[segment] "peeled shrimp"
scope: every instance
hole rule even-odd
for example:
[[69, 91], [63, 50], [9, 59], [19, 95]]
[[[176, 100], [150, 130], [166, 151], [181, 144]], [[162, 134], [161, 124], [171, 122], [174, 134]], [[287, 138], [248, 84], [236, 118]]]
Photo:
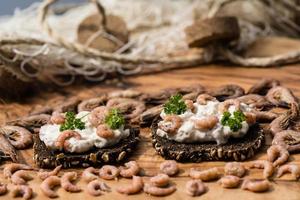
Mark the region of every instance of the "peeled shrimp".
[[24, 170], [20, 170], [12, 174], [11, 179], [12, 183], [16, 185], [25, 185], [27, 181], [32, 179], [32, 178], [28, 173], [28, 172]]
[[100, 181], [101, 180], [94, 180], [90, 182], [89, 182], [86, 189], [87, 193], [88, 193], [93, 196], [98, 196], [102, 194], [102, 191], [110, 191], [110, 189], [105, 183]]
[[234, 105], [236, 110], [240, 110], [240, 101], [236, 99], [229, 99], [223, 102], [219, 105], [218, 110], [220, 113], [224, 113], [225, 111], [229, 111], [228, 110], [231, 105], [232, 105], [233, 107]]
[[63, 124], [65, 121], [65, 115], [62, 113], [53, 112], [51, 118], [50, 117], [50, 122], [53, 124]]
[[241, 188], [245, 190], [248, 190], [252, 192], [264, 192], [270, 189], [271, 185], [269, 181], [265, 180], [259, 181], [257, 181], [246, 179], [243, 183]]
[[70, 145], [68, 141], [67, 140], [73, 137], [78, 140], [82, 139], [81, 138], [81, 135], [77, 132], [73, 130], [66, 130], [62, 132], [61, 132], [59, 136], [56, 141], [55, 145], [61, 149], [69, 150], [67, 149], [69, 149], [69, 145]]
[[300, 175], [300, 167], [298, 165], [292, 164], [286, 164], [288, 165], [284, 165], [280, 167], [279, 168], [277, 173], [277, 177], [281, 177], [283, 174], [287, 173], [291, 173], [296, 180], [299, 179]]
[[120, 169], [120, 175], [123, 177], [127, 178], [131, 178], [133, 176], [138, 174], [140, 170], [140, 168], [136, 161], [132, 161], [125, 163], [125, 167], [121, 166]]
[[39, 171], [38, 176], [41, 180], [44, 180], [50, 176], [54, 176], [58, 175], [58, 174], [62, 167], [62, 165], [57, 166], [56, 168], [49, 172], [41, 170]]
[[144, 188], [144, 192], [154, 196], [166, 196], [171, 194], [176, 191], [176, 187], [175, 186], [171, 186], [163, 188], [155, 186], [151, 184], [145, 184]]
[[283, 130], [285, 131], [278, 132], [274, 137], [272, 143], [272, 145], [280, 145], [286, 147], [289, 152], [291, 153], [300, 151], [300, 135], [298, 131], [288, 130]]
[[283, 164], [288, 161], [289, 157], [289, 153], [286, 148], [279, 145], [272, 145], [267, 151], [268, 160], [271, 162], [273, 162], [273, 166], [279, 166]]
[[197, 103], [198, 103], [202, 105], [206, 105], [208, 101], [216, 101], [216, 98], [208, 94], [201, 94], [197, 97], [197, 101], [196, 99]]
[[239, 177], [231, 175], [228, 175], [223, 177], [217, 182], [224, 188], [234, 188], [238, 187], [241, 181], [241, 179]]
[[220, 177], [220, 172], [219, 174], [218, 168], [214, 167], [215, 168], [211, 168], [206, 170], [200, 171], [193, 168], [190, 169], [189, 176], [194, 179], [201, 179], [203, 181], [209, 181], [217, 179]]
[[104, 165], [104, 167], [103, 165], [99, 171], [99, 174], [100, 178], [107, 180], [111, 180], [117, 178], [120, 172], [120, 171], [117, 167], [110, 165]]
[[100, 137], [107, 139], [112, 138], [114, 137], [114, 133], [112, 129], [108, 127], [109, 126], [105, 124], [101, 124], [97, 126], [96, 134]]
[[266, 96], [267, 100], [273, 104], [273, 105], [278, 106], [286, 106], [292, 103], [298, 102], [296, 98], [291, 91], [287, 88], [280, 86], [276, 86], [278, 87], [273, 87], [273, 88], [269, 90]]
[[191, 109], [189, 110], [194, 111], [195, 108], [192, 100], [186, 100], [184, 101], [188, 109]]
[[32, 198], [33, 194], [33, 192], [32, 188], [26, 185], [17, 185], [12, 188], [12, 197], [16, 197], [21, 196], [23, 197], [23, 199], [27, 200]]
[[117, 188], [117, 192], [124, 194], [130, 195], [131, 194], [135, 194], [141, 191], [142, 190], [144, 185], [142, 177], [137, 176], [133, 176], [132, 179], [132, 184], [127, 186], [122, 186]]
[[58, 196], [56, 193], [53, 189], [55, 186], [59, 186], [61, 185], [61, 181], [59, 177], [55, 176], [51, 176], [47, 178], [41, 183], [40, 187], [41, 191], [48, 197], [53, 198], [59, 197]]
[[15, 171], [20, 170], [30, 170], [34, 169], [30, 166], [24, 164], [12, 163], [7, 165], [6, 165], [3, 170], [4, 177], [6, 178], [10, 178]]
[[199, 119], [195, 119], [194, 121], [196, 130], [197, 129], [204, 130], [208, 130], [213, 129], [218, 122], [219, 121], [218, 117], [214, 116], [209, 116], [207, 117]]
[[105, 106], [99, 106], [101, 107], [94, 108], [91, 112], [89, 116], [89, 120], [92, 125], [96, 127], [99, 125], [104, 123], [105, 121], [105, 119], [109, 112], [109, 109]]
[[78, 186], [77, 186], [70, 182], [73, 181], [75, 181], [77, 178], [77, 173], [75, 172], [67, 172], [62, 176], [61, 180], [61, 184], [62, 188], [69, 192], [80, 192], [81, 190], [82, 189]]
[[230, 163], [226, 163], [225, 168], [224, 166], [225, 175], [231, 175], [239, 177], [243, 177], [245, 175], [246, 171], [245, 167], [240, 163], [238, 162], [228, 162]]
[[172, 160], [167, 160], [160, 164], [160, 171], [163, 173], [169, 175], [167, 176], [172, 176], [176, 175], [179, 171], [178, 165], [177, 165], [176, 161]]
[[7, 190], [7, 185], [2, 183], [0, 183], [0, 195], [3, 195], [7, 193], [8, 189]]
[[94, 174], [97, 174], [98, 172], [98, 170], [93, 167], [88, 167], [90, 168], [86, 168], [83, 172], [82, 175], [82, 179], [87, 182], [93, 181], [94, 180], [98, 178], [98, 176]]
[[85, 100], [81, 102], [78, 106], [78, 112], [85, 111], [91, 111], [96, 108], [100, 106], [105, 104], [105, 102], [107, 99], [106, 95], [105, 95], [98, 97]]
[[271, 162], [264, 160], [255, 160], [257, 161], [253, 161], [249, 163], [249, 168], [253, 168], [264, 169], [263, 173], [263, 177], [266, 179], [272, 176], [274, 172], [273, 162], [272, 164]]
[[154, 185], [158, 187], [164, 187], [168, 185], [170, 181], [170, 179], [168, 175], [164, 174], [159, 174], [155, 176], [150, 178], [150, 182]]
[[[179, 116], [175, 115], [166, 115], [163, 121], [165, 123], [160, 123], [159, 126], [159, 128], [168, 133], [172, 134], [177, 133], [175, 132], [179, 129], [183, 122], [181, 118]], [[170, 123], [167, 123], [168, 122]]]
[[186, 189], [186, 193], [191, 196], [199, 196], [203, 194], [207, 191], [207, 188], [201, 180], [191, 180], [187, 182], [185, 187]]
[[5, 126], [1, 128], [3, 129], [2, 130], [5, 134], [12, 145], [13, 146], [17, 149], [24, 149], [30, 146], [33, 142], [33, 138], [31, 133], [26, 129], [22, 127], [16, 126]]

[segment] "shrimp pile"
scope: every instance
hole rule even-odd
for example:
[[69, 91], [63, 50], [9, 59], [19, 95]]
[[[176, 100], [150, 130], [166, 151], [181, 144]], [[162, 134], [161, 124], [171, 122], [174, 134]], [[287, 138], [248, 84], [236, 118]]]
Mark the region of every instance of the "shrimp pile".
[[299, 132], [292, 130], [286, 130], [284, 131], [278, 132], [274, 137], [272, 143], [272, 145], [280, 145], [287, 148], [287, 150], [291, 153], [300, 151], [300, 136]]

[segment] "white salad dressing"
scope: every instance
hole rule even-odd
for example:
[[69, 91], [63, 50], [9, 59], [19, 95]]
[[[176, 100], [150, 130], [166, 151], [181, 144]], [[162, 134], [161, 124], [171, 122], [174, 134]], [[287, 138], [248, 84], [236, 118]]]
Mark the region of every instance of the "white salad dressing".
[[[77, 114], [75, 118], [81, 118], [81, 121], [85, 123], [85, 129], [81, 130], [77, 129], [74, 130], [81, 135], [81, 141], [74, 138], [71, 138], [68, 140], [70, 144], [70, 152], [80, 153], [85, 152], [89, 150], [94, 147], [102, 148], [113, 145], [117, 143], [122, 139], [128, 137], [130, 133], [129, 129], [124, 129], [124, 126], [122, 126], [118, 129], [112, 131], [114, 132], [114, 137], [110, 139], [106, 139], [101, 137], [96, 134], [96, 127], [93, 127], [89, 121], [88, 118], [90, 112], [86, 111], [82, 111]], [[52, 149], [57, 149], [55, 143], [57, 139], [61, 133], [59, 129], [60, 129], [60, 125], [52, 124], [48, 124], [41, 127], [39, 134], [40, 138], [46, 145], [48, 147]]]
[[[206, 105], [201, 105], [194, 102], [195, 112], [194, 114], [191, 110], [187, 110], [184, 114], [178, 115], [182, 120], [183, 122], [179, 129], [178, 129], [176, 134], [169, 134], [161, 129], [157, 128], [157, 135], [172, 140], [183, 143], [209, 142], [214, 141], [218, 144], [223, 144], [227, 143], [227, 142], [230, 137], [239, 138], [244, 136], [247, 132], [249, 128], [249, 124], [245, 121], [242, 122], [242, 128], [235, 132], [234, 132], [227, 126], [222, 126], [221, 121], [223, 114], [218, 111], [219, 106], [223, 102], [213, 101], [208, 101]], [[219, 121], [213, 129], [203, 131], [195, 128], [194, 120], [208, 117], [210, 116], [216, 116]], [[241, 103], [241, 107], [240, 108], [242, 112], [248, 112], [252, 110], [252, 108], [245, 104]], [[232, 114], [236, 110], [235, 106], [231, 105], [228, 110]], [[172, 122], [159, 121], [159, 125], [163, 125], [167, 126]], [[163, 118], [167, 115], [162, 111], [160, 115]]]

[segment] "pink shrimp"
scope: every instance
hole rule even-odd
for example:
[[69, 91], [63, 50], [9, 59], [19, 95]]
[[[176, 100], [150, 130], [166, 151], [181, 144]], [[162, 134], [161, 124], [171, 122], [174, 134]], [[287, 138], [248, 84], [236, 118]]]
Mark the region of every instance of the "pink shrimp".
[[190, 169], [189, 176], [194, 179], [201, 179], [203, 181], [209, 181], [218, 179], [220, 176], [220, 174], [217, 168], [215, 167], [213, 168], [211, 168], [206, 170], [200, 171], [193, 168]]
[[50, 122], [54, 124], [63, 124], [65, 121], [65, 115], [63, 113], [53, 112], [51, 118], [50, 117]]
[[170, 179], [168, 175], [166, 174], [159, 174], [155, 176], [150, 178], [150, 182], [154, 185], [158, 187], [164, 187], [168, 185], [170, 181]]
[[61, 181], [59, 177], [55, 176], [51, 176], [47, 178], [41, 183], [40, 187], [41, 191], [48, 197], [53, 198], [59, 197], [58, 196], [56, 193], [53, 189], [55, 186], [59, 186], [61, 185]]
[[238, 162], [229, 162], [228, 164], [227, 162], [224, 168], [224, 170], [226, 175], [231, 175], [239, 177], [243, 177], [245, 175], [246, 171], [245, 167], [240, 163]]
[[199, 196], [203, 194], [207, 191], [207, 188], [201, 180], [191, 180], [186, 183], [186, 193], [190, 196]]
[[110, 187], [105, 184], [106, 183], [99, 181], [101, 180], [94, 180], [90, 182], [89, 182], [86, 189], [87, 193], [93, 196], [98, 196], [102, 194], [102, 191], [108, 191], [108, 192], [110, 191]]
[[285, 173], [291, 173], [295, 179], [295, 180], [299, 179], [300, 175], [300, 167], [298, 165], [292, 164], [286, 164], [288, 165], [284, 165], [280, 167], [279, 168], [277, 174], [277, 176], [278, 178], [282, 176]]
[[208, 101], [216, 101], [216, 98], [208, 94], [200, 94], [197, 98], [196, 102], [202, 105], [206, 105]]
[[70, 148], [70, 144], [67, 140], [73, 137], [78, 140], [82, 139], [81, 138], [81, 135], [77, 132], [73, 130], [66, 130], [62, 132], [61, 132], [55, 144], [55, 145], [61, 149], [69, 150], [68, 149]]
[[140, 170], [140, 168], [136, 161], [132, 161], [125, 163], [125, 167], [121, 166], [120, 169], [120, 175], [123, 177], [127, 178], [131, 178], [133, 176], [138, 174]]
[[120, 171], [117, 167], [110, 165], [104, 165], [104, 167], [103, 165], [99, 171], [99, 174], [100, 178], [107, 180], [111, 180], [117, 178], [119, 175]]
[[98, 107], [92, 110], [89, 116], [89, 120], [92, 125], [96, 127], [101, 124], [105, 122], [105, 119], [109, 112], [109, 109], [108, 108], [104, 106], [99, 106], [101, 107]]
[[131, 195], [131, 194], [135, 194], [141, 191], [142, 190], [144, 185], [142, 177], [137, 176], [133, 176], [132, 179], [132, 184], [127, 186], [118, 187], [117, 190], [117, 192], [124, 194]]
[[[279, 145], [272, 145], [267, 151], [268, 160], [271, 162], [275, 162], [273, 164], [274, 166], [278, 166], [283, 164], [288, 161], [289, 157], [289, 153], [286, 148]], [[276, 159], [277, 157], [277, 161]]]
[[186, 100], [184, 101], [188, 109], [191, 109], [189, 110], [194, 111], [195, 108], [192, 100]]
[[241, 181], [241, 179], [239, 177], [231, 175], [228, 175], [223, 177], [217, 182], [224, 188], [234, 188], [238, 187]]
[[57, 166], [55, 169], [51, 170], [53, 171], [48, 172], [41, 170], [39, 171], [38, 176], [41, 180], [44, 180], [50, 176], [54, 176], [58, 175], [58, 174], [62, 167], [62, 165]]
[[178, 165], [177, 165], [176, 161], [172, 160], [166, 160], [166, 161], [160, 164], [160, 171], [163, 173], [167, 174], [168, 176], [172, 176], [176, 175], [179, 171]]
[[94, 167], [91, 167], [87, 168], [83, 171], [82, 176], [82, 177], [85, 182], [89, 182], [94, 180], [98, 178], [99, 177], [95, 174], [99, 173], [97, 168], [96, 170]]
[[[165, 116], [165, 117], [163, 121], [163, 123], [159, 123], [159, 128], [166, 132], [171, 134], [175, 134], [178, 129], [179, 129], [183, 122], [181, 118], [179, 116], [175, 115], [169, 115]], [[168, 123], [169, 122], [171, 123]]]
[[70, 182], [73, 181], [75, 181], [77, 178], [77, 173], [75, 172], [67, 172], [62, 176], [61, 180], [61, 184], [62, 188], [69, 192], [80, 192], [81, 190], [82, 189], [78, 186], [77, 186]]
[[28, 172], [24, 170], [20, 170], [16, 172], [11, 176], [11, 180], [13, 184], [18, 185], [25, 185], [28, 180], [32, 180], [32, 178], [28, 173]]
[[114, 137], [114, 133], [112, 129], [108, 127], [109, 126], [105, 124], [101, 124], [97, 126], [96, 134], [100, 137], [107, 139], [112, 138]]
[[218, 117], [214, 116], [210, 116], [203, 118], [199, 119], [195, 119], [194, 121], [195, 125], [195, 128], [201, 130], [208, 130], [213, 129], [218, 122], [219, 121]]
[[225, 101], [219, 105], [218, 109], [220, 113], [224, 113], [225, 111], [229, 111], [228, 110], [231, 105], [234, 106], [235, 106], [235, 110], [240, 110], [240, 101], [236, 99], [229, 99]]
[[26, 200], [31, 199], [33, 195], [33, 191], [32, 188], [26, 185], [17, 185], [12, 188], [12, 196], [15, 197], [21, 196]]
[[144, 192], [151, 195], [156, 196], [166, 196], [171, 194], [176, 191], [176, 187], [172, 185], [172, 186], [162, 188], [160, 187], [155, 186], [151, 184], [145, 184], [144, 188]]
[[15, 171], [20, 170], [30, 170], [34, 169], [30, 166], [24, 164], [12, 163], [7, 165], [6, 165], [3, 170], [4, 177], [6, 178], [10, 178]]
[[255, 181], [247, 179], [245, 180], [244, 181], [242, 185], [242, 189], [251, 191], [252, 192], [264, 192], [270, 189], [271, 186], [269, 181], [265, 180], [261, 181]]
[[274, 172], [274, 168], [272, 163], [268, 161], [262, 160], [255, 160], [257, 161], [250, 162], [249, 167], [249, 168], [253, 168], [264, 169], [263, 173], [263, 177], [266, 179], [272, 176]]

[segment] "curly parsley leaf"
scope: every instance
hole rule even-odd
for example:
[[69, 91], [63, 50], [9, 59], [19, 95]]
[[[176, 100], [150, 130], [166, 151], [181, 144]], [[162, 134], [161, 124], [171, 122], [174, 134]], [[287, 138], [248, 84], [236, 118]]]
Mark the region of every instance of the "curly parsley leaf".
[[164, 104], [164, 112], [167, 114], [174, 114], [179, 115], [184, 113], [187, 109], [187, 107], [183, 99], [181, 94], [177, 94], [171, 97], [170, 98], [167, 103]]
[[231, 130], [235, 132], [242, 128], [242, 122], [246, 120], [246, 118], [243, 112], [239, 111], [235, 111], [233, 114], [233, 117], [232, 114], [229, 112], [224, 112], [221, 120], [221, 124], [224, 126], [228, 126]]
[[80, 120], [82, 119], [75, 117], [75, 113], [73, 112], [67, 112], [65, 115], [65, 123], [63, 123], [60, 127], [60, 131], [71, 130], [80, 129], [78, 130], [83, 130], [85, 127], [85, 123]]
[[111, 109], [109, 113], [106, 117], [105, 119], [105, 123], [112, 129], [114, 130], [119, 128], [123, 125], [125, 124], [125, 120], [123, 116], [119, 111], [118, 109]]

